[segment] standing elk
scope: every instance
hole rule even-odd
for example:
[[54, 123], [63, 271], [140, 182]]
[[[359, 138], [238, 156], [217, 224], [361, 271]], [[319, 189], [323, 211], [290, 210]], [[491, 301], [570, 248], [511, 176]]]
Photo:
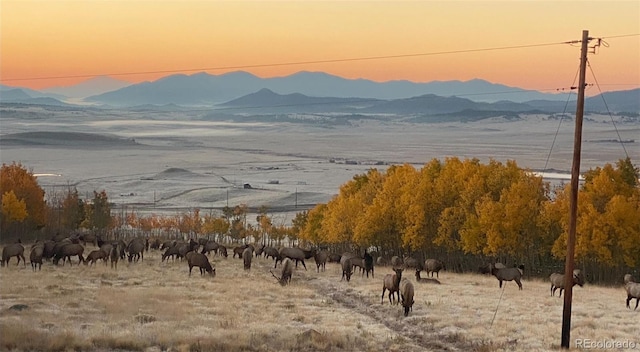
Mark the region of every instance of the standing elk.
[[636, 302], [634, 310], [636, 310], [638, 307], [640, 299], [640, 284], [633, 281], [631, 274], [626, 274], [624, 277], [624, 281], [625, 285], [624, 288], [627, 293], [626, 306], [627, 308], [631, 309], [630, 303], [633, 298], [635, 298]]
[[370, 272], [373, 279], [374, 277], [374, 260], [372, 256], [365, 249], [364, 258], [364, 270], [368, 279], [369, 273]]
[[32, 246], [30, 252], [30, 261], [33, 271], [36, 271], [36, 269], [41, 270], [44, 248], [44, 243], [42, 242], [38, 242], [33, 245]]
[[326, 264], [328, 256], [328, 252], [324, 251], [319, 251], [314, 255], [314, 259], [316, 263], [317, 268], [317, 272], [320, 272], [320, 268], [322, 268], [322, 272], [326, 270]]
[[[565, 288], [565, 278], [564, 274], [557, 273], [553, 273], [550, 275], [551, 289], [550, 287], [551, 296], [554, 296], [557, 289], [560, 289], [559, 293], [559, 297], [561, 297], [562, 293]], [[583, 287], [585, 280], [583, 275], [580, 269], [575, 269], [573, 272], [573, 278], [572, 287], [576, 285]]]
[[431, 273], [430, 277], [433, 277], [434, 272], [435, 273], [437, 278], [439, 278], [439, 271], [445, 269], [443, 270], [447, 270], [445, 264], [441, 261], [437, 259], [427, 259], [425, 262], [425, 268], [428, 277]]
[[250, 270], [251, 266], [252, 259], [253, 255], [253, 252], [250, 247], [246, 248], [245, 248], [242, 254], [243, 264], [244, 271], [245, 270]]
[[381, 297], [381, 304], [385, 303], [384, 302], [384, 295], [386, 290], [390, 291], [388, 295], [390, 303], [393, 305], [393, 301], [392, 296], [395, 300], [394, 292], [397, 296], [396, 304], [400, 300], [399, 285], [402, 278], [402, 274], [403, 270], [402, 268], [393, 268], [395, 274], [388, 274], [384, 276], [383, 283], [383, 289]]
[[120, 245], [117, 241], [112, 244], [111, 252], [109, 253], [111, 266], [112, 269], [117, 269], [117, 263], [120, 258], [120, 249], [118, 248]]
[[69, 243], [71, 244], [66, 244], [59, 248], [55, 254], [53, 259], [56, 266], [61, 258], [63, 261], [63, 267], [66, 260], [68, 259], [70, 265], [72, 265], [71, 256], [78, 256], [79, 260], [79, 264], [84, 263], [83, 251], [84, 253], [84, 248], [81, 244]]
[[519, 267], [515, 268], [504, 268], [500, 269], [496, 268], [492, 268], [491, 273], [498, 279], [499, 283], [499, 287], [502, 288], [503, 281], [515, 281], [519, 288], [519, 290], [522, 290], [521, 278], [523, 274], [524, 269], [524, 265], [520, 265]]
[[301, 262], [305, 270], [307, 270], [304, 260], [306, 256], [302, 249], [293, 247], [284, 247], [279, 252], [279, 257], [276, 261], [275, 265], [277, 268], [277, 263], [285, 258], [290, 258], [291, 260], [295, 260], [295, 265], [297, 269], [298, 262]]
[[3, 248], [2, 255], [1, 266], [8, 265], [11, 257], [17, 257], [17, 264], [18, 266], [21, 259], [26, 268], [26, 261], [24, 255], [24, 246], [20, 243], [15, 243], [7, 246]]

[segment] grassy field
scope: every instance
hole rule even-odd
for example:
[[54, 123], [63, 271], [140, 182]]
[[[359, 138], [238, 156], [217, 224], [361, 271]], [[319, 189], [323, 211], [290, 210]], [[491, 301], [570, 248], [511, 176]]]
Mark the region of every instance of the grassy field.
[[[116, 270], [102, 264], [93, 267], [73, 265], [57, 266], [45, 262], [40, 272], [33, 272], [29, 266], [16, 266], [14, 257], [10, 265], [0, 269], [0, 349], [4, 351], [62, 351], [66, 350], [121, 351], [407, 351], [530, 351], [559, 350], [562, 317], [563, 299], [550, 296], [549, 285], [546, 281], [524, 279], [522, 292], [512, 281], [502, 290], [493, 276], [440, 272], [441, 285], [416, 283], [413, 271], [404, 272], [416, 285], [415, 305], [408, 317], [404, 317], [400, 306], [389, 306], [388, 299], [381, 305], [382, 280], [384, 275], [393, 271], [388, 267], [376, 267], [375, 279], [354, 275], [350, 282], [340, 281], [341, 273], [338, 264], [328, 264], [325, 272], [317, 273], [312, 259], [307, 264], [308, 272], [301, 267], [294, 271], [291, 286], [281, 287], [268, 271], [273, 268], [273, 260], [255, 258], [250, 272], [243, 271], [241, 259], [211, 257], [217, 272], [216, 277], [201, 276], [195, 267], [190, 278], [186, 262], [161, 262], [160, 251], [145, 254], [144, 261], [132, 264], [120, 262]], [[589, 343], [613, 341], [640, 350], [640, 312], [625, 308], [626, 293], [622, 287], [601, 287], [588, 285], [574, 288], [571, 339], [571, 348], [580, 348], [578, 340], [589, 339]]]

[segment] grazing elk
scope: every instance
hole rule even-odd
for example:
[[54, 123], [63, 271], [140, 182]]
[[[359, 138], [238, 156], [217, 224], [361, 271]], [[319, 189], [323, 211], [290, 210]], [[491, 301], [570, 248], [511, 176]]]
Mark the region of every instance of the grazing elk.
[[290, 258], [286, 258], [283, 260], [281, 276], [277, 277], [270, 269], [270, 272], [278, 281], [282, 286], [288, 285], [291, 281], [293, 270], [293, 262]]
[[139, 260], [143, 260], [144, 256], [145, 244], [144, 240], [141, 238], [135, 238], [129, 243], [127, 247], [128, 257], [128, 262], [136, 262]]
[[201, 275], [204, 275], [205, 272], [209, 273], [210, 276], [214, 277], [216, 273], [214, 268], [213, 268], [206, 255], [195, 251], [190, 251], [192, 252], [187, 253], [186, 258], [188, 263], [189, 269], [189, 276], [191, 276], [192, 268], [195, 266], [199, 267]]
[[218, 255], [222, 256], [226, 258], [228, 257], [227, 249], [224, 245], [220, 245], [217, 251]]
[[101, 249], [97, 249], [99, 250], [94, 250], [89, 253], [85, 259], [84, 264], [87, 265], [91, 266], [96, 263], [96, 261], [100, 259], [104, 259], [108, 257], [108, 254]]
[[412, 283], [406, 278], [402, 278], [399, 288], [399, 293], [402, 300], [402, 304], [404, 308], [404, 317], [408, 316], [410, 310], [411, 310], [414, 303], [414, 287]]
[[182, 256], [179, 249], [180, 249], [180, 246], [181, 245], [177, 244], [173, 246], [166, 248], [165, 252], [162, 255], [161, 261], [164, 262], [168, 258], [170, 257], [175, 261], [176, 258], [182, 258]]

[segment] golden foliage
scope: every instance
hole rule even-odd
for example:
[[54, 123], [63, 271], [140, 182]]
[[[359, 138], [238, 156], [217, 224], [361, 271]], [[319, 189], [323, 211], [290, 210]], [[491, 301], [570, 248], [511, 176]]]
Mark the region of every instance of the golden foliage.
[[[22, 164], [13, 162], [9, 165], [3, 163], [0, 169], [0, 197], [4, 198], [4, 195], [12, 191], [17, 200], [24, 202], [26, 209], [27, 217], [22, 220], [28, 226], [33, 229], [46, 225], [46, 210], [44, 196], [44, 190], [38, 185], [37, 180], [33, 173], [27, 170]], [[4, 216], [0, 225], [0, 232], [6, 233], [7, 227], [11, 225]]]
[[7, 221], [9, 223], [18, 222], [22, 222], [28, 215], [25, 201], [17, 198], [13, 190], [4, 193], [2, 199], [2, 217], [3, 221]]

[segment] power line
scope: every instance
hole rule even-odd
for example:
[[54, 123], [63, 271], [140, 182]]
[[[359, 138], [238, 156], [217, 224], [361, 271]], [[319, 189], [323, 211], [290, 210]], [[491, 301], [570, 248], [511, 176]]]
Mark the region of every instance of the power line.
[[627, 158], [629, 158], [629, 156], [625, 147], [619, 131], [616, 125], [603, 93], [599, 85], [596, 77], [592, 67], [591, 66], [589, 61], [587, 59], [587, 64], [591, 72], [593, 78], [600, 92], [600, 95], [603, 101], [605, 107], [613, 125], [615, 130], [618, 137], [619, 142]]
[[[579, 43], [580, 41], [573, 41], [531, 44], [496, 47], [433, 52], [389, 55], [331, 59], [287, 62], [245, 65], [223, 66], [165, 70], [142, 71], [120, 72], [93, 74], [52, 76], [26, 77], [4, 78], [0, 79], [2, 81], [21, 81], [44, 80], [59, 79], [88, 78], [102, 76], [125, 76], [155, 74], [162, 74], [188, 72], [225, 70], [287, 66], [330, 63], [376, 60], [429, 56], [457, 54], [479, 52], [520, 49], [548, 46], [562, 45]], [[627, 37], [640, 36], [640, 33], [601, 37], [600, 39], [609, 38], [622, 38]]]
[[521, 49], [548, 46], [565, 45], [573, 42], [566, 42], [545, 43], [520, 45], [496, 47], [432, 52], [390, 55], [331, 59], [287, 62], [248, 65], [220, 66], [195, 68], [164, 70], [142, 71], [137, 71], [114, 73], [91, 74], [75, 75], [50, 76], [28, 77], [3, 78], [2, 81], [20, 81], [43, 80], [59, 79], [86, 78], [102, 76], [124, 76], [154, 74], [161, 74], [187, 72], [206, 71], [227, 70], [287, 66], [345, 62], [391, 59], [428, 56], [445, 55], [491, 51]]

